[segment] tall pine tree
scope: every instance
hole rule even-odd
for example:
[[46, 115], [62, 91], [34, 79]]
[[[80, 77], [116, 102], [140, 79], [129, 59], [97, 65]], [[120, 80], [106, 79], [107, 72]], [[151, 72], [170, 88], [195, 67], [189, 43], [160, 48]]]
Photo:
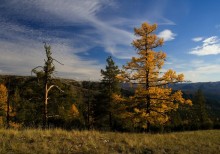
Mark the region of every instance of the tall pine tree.
[[196, 125], [197, 123], [197, 127], [201, 126], [201, 128], [210, 128], [212, 126], [212, 122], [209, 117], [208, 114], [206, 106], [206, 100], [204, 95], [202, 89], [198, 89], [195, 93], [193, 101], [192, 113], [193, 117], [192, 116], [193, 122], [192, 120], [192, 125]]
[[118, 66], [116, 66], [111, 56], [109, 56], [106, 60], [107, 64], [105, 70], [101, 70], [101, 74], [103, 78], [101, 82], [102, 86], [101, 94], [103, 98], [99, 108], [100, 108], [100, 112], [102, 112], [102, 116], [106, 117], [107, 116], [109, 128], [114, 130], [113, 126], [114, 128], [113, 124], [115, 120], [114, 119], [113, 106], [114, 108], [113, 95], [120, 92], [120, 88], [119, 81], [116, 76], [120, 73], [119, 72]]

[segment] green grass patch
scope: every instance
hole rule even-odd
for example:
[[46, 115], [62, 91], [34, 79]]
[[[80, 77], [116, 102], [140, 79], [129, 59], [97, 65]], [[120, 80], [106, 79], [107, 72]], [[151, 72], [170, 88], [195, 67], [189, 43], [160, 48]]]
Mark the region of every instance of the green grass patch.
[[63, 153], [67, 154], [69, 153], [84, 154], [88, 153], [89, 154], [93, 153], [96, 154], [109, 154], [126, 153], [124, 154], [143, 153], [149, 154], [152, 153], [194, 153], [219, 153], [220, 149], [220, 130], [195, 131], [187, 132], [183, 132], [164, 134], [125, 133], [104, 132], [92, 131], [67, 131], [59, 129], [49, 130], [32, 129], [28, 130], [8, 130], [0, 129], [0, 153], [28, 153], [32, 154], [37, 153]]

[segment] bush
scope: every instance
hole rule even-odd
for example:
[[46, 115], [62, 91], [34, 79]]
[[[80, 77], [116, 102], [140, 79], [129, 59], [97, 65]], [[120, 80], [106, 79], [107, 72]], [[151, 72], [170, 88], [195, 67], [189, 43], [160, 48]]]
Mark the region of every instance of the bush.
[[213, 122], [211, 120], [207, 120], [209, 121], [205, 121], [203, 124], [202, 122], [201, 129], [212, 129], [213, 127]]

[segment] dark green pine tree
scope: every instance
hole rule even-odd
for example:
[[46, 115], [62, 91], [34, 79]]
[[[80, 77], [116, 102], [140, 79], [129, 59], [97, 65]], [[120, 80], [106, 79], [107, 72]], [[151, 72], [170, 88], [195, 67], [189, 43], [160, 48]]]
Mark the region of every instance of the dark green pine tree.
[[196, 117], [192, 119], [196, 120], [193, 122], [197, 122], [202, 128], [210, 127], [208, 125], [212, 124], [211, 123], [210, 118], [209, 118], [206, 106], [206, 100], [202, 90], [200, 89], [198, 89], [195, 94], [194, 97], [193, 103], [194, 117]]
[[98, 103], [96, 107], [97, 107], [96, 111], [100, 112], [98, 114], [100, 117], [100, 119], [106, 119], [106, 121], [104, 120], [106, 122], [110, 129], [114, 129], [114, 115], [113, 111], [114, 105], [113, 98], [113, 94], [118, 93], [116, 94], [120, 93], [120, 88], [119, 81], [116, 77], [119, 73], [120, 71], [113, 60], [111, 56], [109, 56], [106, 60], [107, 64], [105, 70], [102, 69], [101, 72], [102, 78], [103, 76], [101, 83], [102, 88], [101, 89], [101, 93], [99, 97], [101, 101], [99, 101], [99, 105]]

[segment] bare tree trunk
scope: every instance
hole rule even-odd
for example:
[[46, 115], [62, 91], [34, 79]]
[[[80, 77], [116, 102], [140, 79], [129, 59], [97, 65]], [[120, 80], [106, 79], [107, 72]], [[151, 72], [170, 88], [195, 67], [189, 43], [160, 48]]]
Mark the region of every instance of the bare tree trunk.
[[46, 128], [48, 124], [48, 114], [47, 116], [48, 112], [47, 108], [48, 102], [48, 91], [47, 93], [48, 89], [47, 84], [45, 85], [45, 89], [44, 104], [44, 110], [43, 114], [44, 112], [43, 117], [43, 129], [47, 129]]

